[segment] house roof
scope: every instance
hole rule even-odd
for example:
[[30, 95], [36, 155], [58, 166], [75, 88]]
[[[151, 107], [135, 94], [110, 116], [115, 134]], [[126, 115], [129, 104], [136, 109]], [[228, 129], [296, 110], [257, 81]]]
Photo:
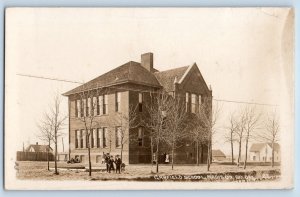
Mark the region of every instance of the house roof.
[[30, 145], [26, 148], [26, 151], [28, 151], [32, 148], [33, 148], [35, 152], [47, 152], [48, 147], [50, 152], [51, 151], [54, 150], [50, 147], [48, 146], [50, 145], [32, 145], [34, 144]]
[[139, 63], [131, 61], [127, 63], [126, 63], [90, 81], [65, 93], [63, 95], [67, 96], [73, 94], [80, 92], [84, 91], [82, 90], [93, 89], [103, 87], [108, 87], [113, 85], [125, 83], [130, 82], [140, 84], [157, 87], [161, 87], [161, 85], [154, 75], [145, 68]]
[[127, 83], [129, 82], [137, 84], [145, 85], [153, 87], [159, 87], [159, 88], [163, 87], [165, 91], [169, 92], [175, 90], [174, 82], [180, 83], [184, 80], [185, 76], [189, 73], [192, 67], [196, 65], [196, 64], [191, 65], [163, 71], [159, 72], [158, 70], [154, 69], [150, 72], [139, 63], [138, 62], [130, 61], [92, 80], [69, 91], [62, 95], [67, 96], [81, 92], [85, 90], [97, 89], [98, 88], [108, 87], [119, 84]]
[[[272, 147], [272, 143], [253, 143], [250, 148], [250, 152], [257, 152], [261, 150], [262, 148], [268, 144], [271, 148]], [[280, 149], [280, 145], [278, 143], [274, 143], [274, 150], [277, 151]]]
[[175, 77], [178, 83], [183, 76], [189, 67], [190, 66], [183, 66], [185, 67], [181, 67], [164, 71], [158, 72], [153, 73], [159, 82], [164, 88], [167, 92], [174, 91], [174, 87]]
[[217, 149], [218, 150], [212, 150], [212, 156], [215, 157], [226, 157], [226, 156], [221, 150]]

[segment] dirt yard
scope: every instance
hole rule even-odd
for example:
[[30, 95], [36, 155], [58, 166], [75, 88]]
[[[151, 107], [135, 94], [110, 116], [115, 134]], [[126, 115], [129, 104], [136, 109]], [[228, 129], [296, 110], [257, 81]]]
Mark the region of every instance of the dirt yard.
[[101, 180], [109, 180], [156, 181], [231, 181], [240, 181], [273, 180], [277, 180], [280, 176], [280, 167], [278, 166], [272, 168], [269, 166], [249, 166], [244, 170], [242, 167], [238, 168], [237, 166], [227, 165], [212, 164], [209, 173], [206, 165], [194, 166], [193, 165], [187, 166], [178, 165], [174, 166], [174, 170], [172, 170], [170, 165], [159, 165], [159, 174], [155, 174], [156, 166], [146, 165], [127, 165], [125, 171], [120, 174], [116, 174], [115, 172], [107, 173], [104, 165], [98, 165], [93, 168], [92, 177], [88, 176], [88, 172], [83, 164], [74, 164], [58, 163], [59, 176], [54, 174], [54, 163], [50, 162], [50, 171], [47, 170], [47, 162], [19, 162], [15, 165], [17, 178], [22, 179], [45, 180], [90, 180], [94, 181]]

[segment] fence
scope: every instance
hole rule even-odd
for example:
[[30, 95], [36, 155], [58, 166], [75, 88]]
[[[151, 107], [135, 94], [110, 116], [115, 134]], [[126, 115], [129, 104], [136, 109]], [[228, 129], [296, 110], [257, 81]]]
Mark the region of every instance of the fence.
[[[17, 161], [47, 161], [47, 152], [29, 152], [17, 151]], [[48, 154], [49, 158], [49, 161], [54, 161], [54, 157], [53, 153], [48, 153], [49, 155]]]

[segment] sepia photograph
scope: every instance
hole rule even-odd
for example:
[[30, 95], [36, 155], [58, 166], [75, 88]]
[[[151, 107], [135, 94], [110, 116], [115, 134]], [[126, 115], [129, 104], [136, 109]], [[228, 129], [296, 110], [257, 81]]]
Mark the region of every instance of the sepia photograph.
[[23, 8], [10, 7], [5, 10], [5, 115], [4, 152], [5, 188], [9, 190], [92, 190], [229, 189], [292, 189], [294, 181], [294, 9], [289, 7], [217, 8]]

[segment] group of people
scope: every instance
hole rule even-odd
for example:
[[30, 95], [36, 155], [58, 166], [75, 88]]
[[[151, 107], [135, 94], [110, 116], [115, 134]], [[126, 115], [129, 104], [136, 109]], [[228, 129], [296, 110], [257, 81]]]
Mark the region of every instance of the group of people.
[[105, 163], [106, 165], [106, 170], [109, 174], [111, 171], [115, 171], [117, 173], [121, 173], [121, 169], [122, 161], [120, 157], [118, 156], [120, 155], [116, 155], [115, 158], [111, 155], [108, 153], [105, 154], [103, 151], [103, 156], [102, 163]]

